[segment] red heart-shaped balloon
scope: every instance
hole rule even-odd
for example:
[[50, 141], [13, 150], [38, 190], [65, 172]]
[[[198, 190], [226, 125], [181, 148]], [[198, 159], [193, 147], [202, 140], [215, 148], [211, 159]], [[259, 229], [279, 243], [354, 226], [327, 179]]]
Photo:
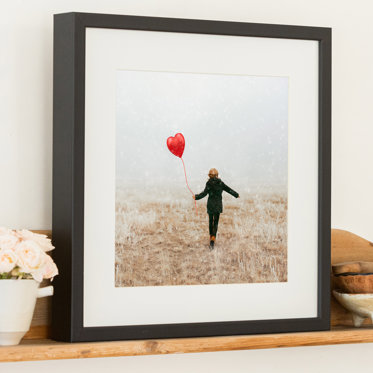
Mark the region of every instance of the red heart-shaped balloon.
[[183, 154], [185, 146], [185, 141], [184, 137], [181, 133], [177, 133], [173, 138], [172, 136], [167, 139], [167, 146], [171, 153], [175, 155], [176, 156], [181, 158]]

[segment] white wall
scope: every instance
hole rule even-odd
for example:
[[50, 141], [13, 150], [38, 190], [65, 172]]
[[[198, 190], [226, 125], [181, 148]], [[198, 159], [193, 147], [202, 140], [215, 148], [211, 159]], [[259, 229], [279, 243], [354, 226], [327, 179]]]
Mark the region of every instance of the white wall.
[[[38, 229], [51, 229], [52, 113], [52, 14], [69, 11], [78, 11], [223, 20], [322, 26], [333, 27], [333, 173], [332, 222], [334, 227], [349, 230], [373, 241], [373, 175], [371, 163], [373, 158], [372, 138], [373, 134], [373, 71], [372, 24], [373, 4], [368, 0], [297, 0], [145, 0], [141, 1], [119, 0], [27, 0], [1, 0], [0, 9], [0, 225]], [[87, 371], [95, 366], [112, 370], [126, 368], [133, 372], [162, 371], [244, 371], [282, 372], [339, 370], [345, 372], [369, 366], [367, 358], [372, 345], [340, 346], [217, 353], [176, 356], [148, 357], [11, 364], [15, 373], [27, 367], [29, 372], [43, 372], [53, 368], [56, 373], [66, 370]]]

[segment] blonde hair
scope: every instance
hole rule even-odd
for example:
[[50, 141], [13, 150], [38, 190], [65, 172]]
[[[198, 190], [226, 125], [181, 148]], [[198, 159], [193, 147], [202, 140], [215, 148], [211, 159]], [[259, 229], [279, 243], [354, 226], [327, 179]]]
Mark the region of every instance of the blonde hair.
[[211, 170], [210, 168], [208, 175], [210, 178], [217, 177], [218, 177], [218, 173], [219, 174], [217, 169], [213, 168]]

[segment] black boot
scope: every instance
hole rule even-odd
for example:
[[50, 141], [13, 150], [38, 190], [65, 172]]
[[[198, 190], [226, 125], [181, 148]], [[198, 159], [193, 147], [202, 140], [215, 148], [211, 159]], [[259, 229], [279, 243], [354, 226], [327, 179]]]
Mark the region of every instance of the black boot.
[[215, 237], [216, 236], [211, 236], [210, 239], [210, 250], [213, 250], [214, 249]]

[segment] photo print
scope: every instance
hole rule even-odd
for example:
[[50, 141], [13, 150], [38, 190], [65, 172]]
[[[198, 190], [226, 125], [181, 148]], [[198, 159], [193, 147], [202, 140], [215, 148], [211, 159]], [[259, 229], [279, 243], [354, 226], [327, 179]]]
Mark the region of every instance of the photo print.
[[116, 213], [115, 236], [115, 287], [287, 282], [288, 134], [288, 77], [235, 75], [171, 72], [133, 71], [122, 70], [117, 72], [116, 117]]

